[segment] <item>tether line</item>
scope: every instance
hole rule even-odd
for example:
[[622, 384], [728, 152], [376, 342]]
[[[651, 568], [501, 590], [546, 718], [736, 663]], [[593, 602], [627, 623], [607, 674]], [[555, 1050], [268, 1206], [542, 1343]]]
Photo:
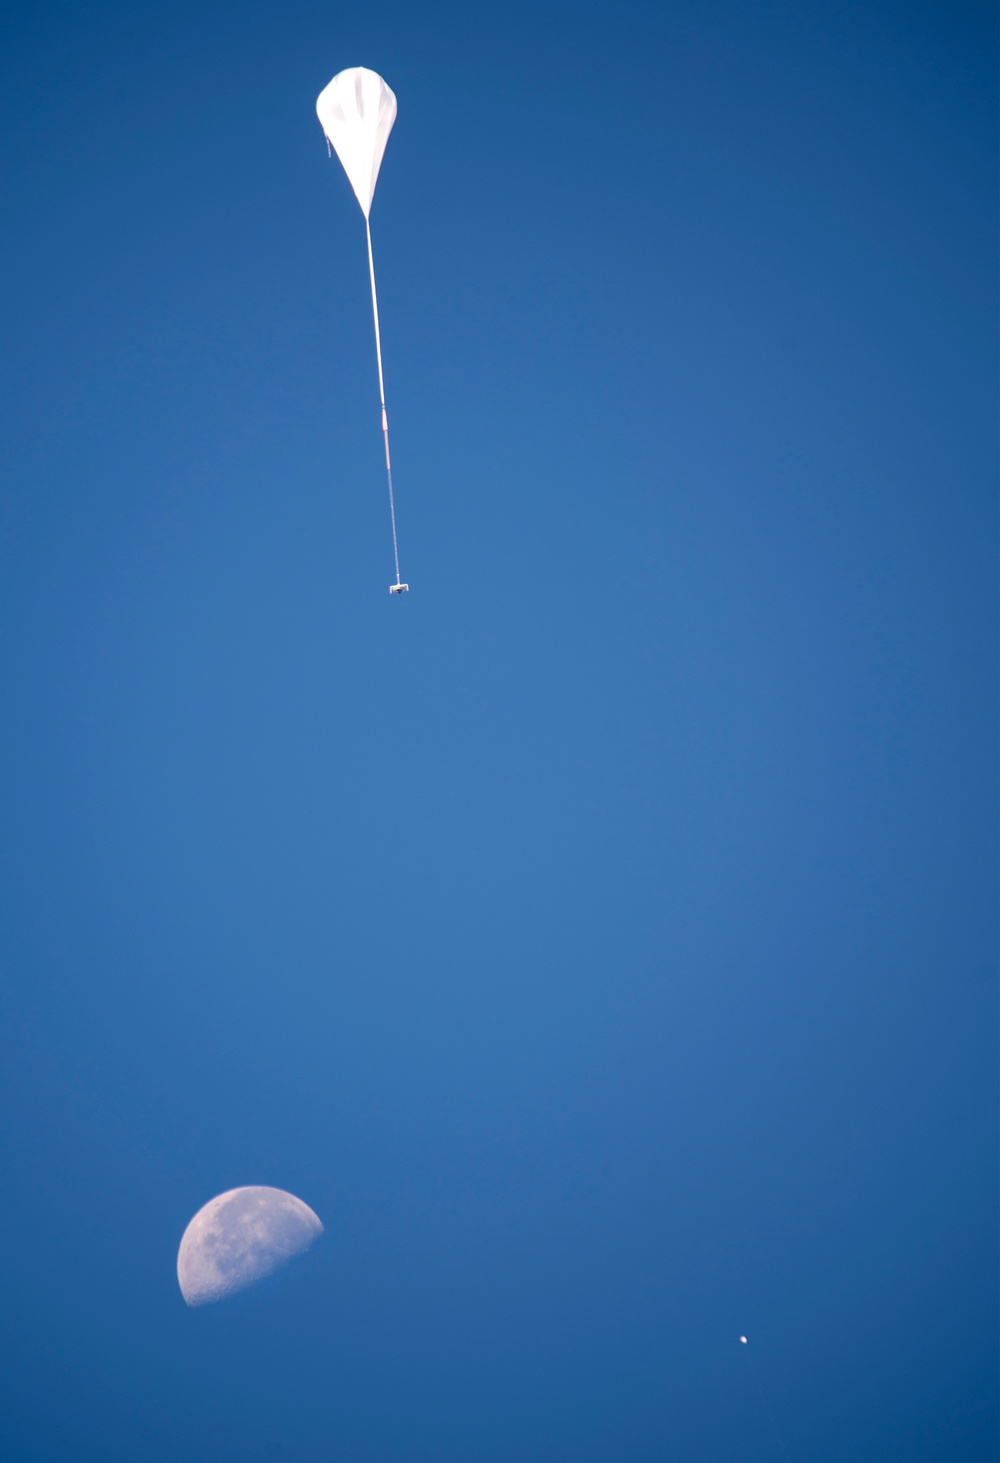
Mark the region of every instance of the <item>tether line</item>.
[[389, 439], [380, 338], [379, 318], [370, 224], [366, 215], [366, 230], [378, 371], [382, 427], [384, 438], [389, 500], [396, 578], [396, 586], [401, 585], [397, 535], [389, 443]]
[[752, 1374], [765, 1412], [783, 1456], [791, 1462], [783, 1437], [778, 1428], [752, 1356], [748, 1349], [747, 1356]]

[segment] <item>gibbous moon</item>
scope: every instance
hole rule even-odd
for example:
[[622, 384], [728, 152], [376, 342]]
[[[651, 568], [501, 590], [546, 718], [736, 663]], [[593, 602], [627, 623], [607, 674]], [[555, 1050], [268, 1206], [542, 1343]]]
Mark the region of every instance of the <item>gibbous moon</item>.
[[188, 1225], [181, 1240], [177, 1262], [178, 1279], [184, 1299], [190, 1307], [224, 1299], [279, 1269], [289, 1260], [306, 1251], [323, 1232], [323, 1224], [309, 1206], [287, 1191], [265, 1186], [247, 1186], [222, 1193], [201, 1208]]

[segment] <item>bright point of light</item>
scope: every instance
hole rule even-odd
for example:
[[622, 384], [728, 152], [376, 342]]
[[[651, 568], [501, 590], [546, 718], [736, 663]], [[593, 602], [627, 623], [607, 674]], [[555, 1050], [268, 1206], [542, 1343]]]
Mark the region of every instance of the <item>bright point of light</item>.
[[740, 1342], [747, 1345], [747, 1338], [744, 1334], [739, 1337]]

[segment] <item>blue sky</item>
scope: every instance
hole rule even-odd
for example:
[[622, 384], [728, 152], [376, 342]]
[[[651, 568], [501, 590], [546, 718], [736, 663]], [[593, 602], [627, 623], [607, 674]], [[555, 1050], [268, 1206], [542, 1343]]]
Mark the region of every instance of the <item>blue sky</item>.
[[[812, 1463], [985, 1463], [996, 1456], [995, 17], [986, 5], [854, 4], [221, 5], [10, 5], [2, 21], [3, 125], [2, 717], [4, 1276], [0, 1442], [13, 1463], [330, 1463], [598, 1463], [781, 1457], [737, 1335], [745, 1331], [789, 1456]], [[204, 1201], [240, 1183], [290, 1188], [322, 1216], [324, 1242], [285, 1273], [227, 1304], [188, 1312], [173, 1273], [180, 1233]], [[393, 600], [362, 216], [315, 120], [315, 95], [338, 69], [359, 63], [383, 73], [400, 101], [372, 212], [404, 576], [412, 592]]]

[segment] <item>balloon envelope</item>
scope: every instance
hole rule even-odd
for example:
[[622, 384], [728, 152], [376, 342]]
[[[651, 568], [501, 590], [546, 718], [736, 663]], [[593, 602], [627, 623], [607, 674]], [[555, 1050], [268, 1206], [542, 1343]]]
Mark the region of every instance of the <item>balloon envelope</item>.
[[325, 134], [343, 166], [364, 214], [368, 218], [383, 155], [396, 115], [397, 107], [395, 95], [378, 73], [357, 66], [338, 73], [324, 89], [317, 100], [317, 113]]

